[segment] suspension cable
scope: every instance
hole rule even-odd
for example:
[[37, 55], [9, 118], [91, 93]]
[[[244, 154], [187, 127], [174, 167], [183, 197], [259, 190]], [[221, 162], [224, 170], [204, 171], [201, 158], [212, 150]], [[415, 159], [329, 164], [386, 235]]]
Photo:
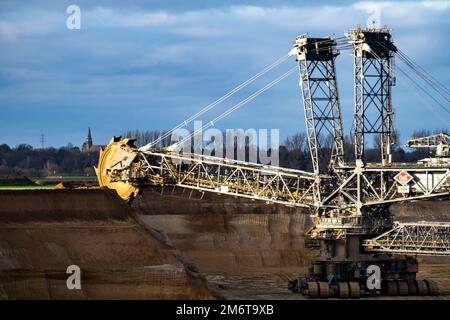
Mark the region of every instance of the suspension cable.
[[253, 100], [258, 96], [272, 87], [296, 71], [297, 67], [293, 67], [288, 71], [274, 80], [267, 84], [262, 88], [256, 91], [252, 94], [232, 107], [215, 118], [200, 128], [189, 134], [179, 142], [175, 144], [179, 145], [183, 145], [187, 141], [197, 134], [208, 128], [212, 126], [238, 109], [242, 107], [248, 103]]
[[[426, 82], [440, 95], [448, 102], [450, 102], [448, 89], [441, 83], [431, 75], [427, 72], [409, 57], [405, 53], [398, 48], [396, 54], [399, 59], [409, 67], [421, 78]], [[380, 59], [374, 51], [370, 49], [371, 53], [376, 57]], [[440, 103], [435, 100], [437, 99], [431, 98], [445, 109]], [[378, 43], [383, 47], [388, 50], [382, 43]], [[423, 91], [425, 90], [421, 86], [421, 90]], [[397, 68], [400, 70], [400, 67]], [[430, 97], [430, 95], [426, 92]]]
[[[437, 104], [446, 112], [450, 114], [450, 111], [434, 97], [424, 88], [420, 85], [410, 76], [403, 70], [398, 66], [397, 65], [397, 69], [402, 73], [412, 82], [424, 93]], [[415, 69], [410, 66], [416, 73], [418, 75], [424, 80], [426, 81]], [[447, 97], [443, 96], [447, 101], [450, 101]], [[433, 85], [429, 83], [431, 87]], [[404, 62], [406, 61], [401, 60]], [[409, 64], [406, 65], [409, 66]]]
[[416, 85], [417, 89], [418, 88], [424, 93], [438, 105], [447, 113], [450, 114], [450, 111], [443, 105], [430, 94], [428, 93], [426, 89], [425, 89], [417, 83], [417, 82], [398, 66], [397, 65], [397, 69], [407, 78]]
[[218, 99], [208, 105], [176, 126], [172, 129], [166, 132], [159, 137], [157, 139], [142, 147], [139, 149], [144, 151], [148, 150], [155, 145], [162, 141], [168, 137], [176, 130], [181, 128], [205, 113], [209, 111], [228, 98], [245, 87], [252, 83], [257, 79], [276, 67], [285, 61], [290, 57], [289, 54], [285, 54], [274, 62], [253, 76], [230, 91]]
[[445, 94], [450, 94], [450, 90], [448, 90], [446, 86], [439, 81], [439, 80], [435, 78], [423, 68], [418, 64], [404, 52], [402, 50], [398, 49], [398, 53], [399, 53], [408, 61], [419, 70], [424, 74], [429, 77], [430, 80], [434, 81], [435, 84], [439, 87], [447, 93]]
[[[440, 106], [444, 109], [443, 110], [450, 114], [450, 111], [447, 109], [438, 101], [432, 96], [412, 78], [404, 71], [398, 66], [397, 65], [397, 69], [408, 79], [419, 89], [423, 92]], [[416, 91], [414, 91], [415, 94], [420, 97], [421, 100], [430, 108], [434, 109], [433, 105], [428, 103], [425, 99], [419, 95], [418, 95]], [[380, 64], [381, 62], [381, 58], [369, 47], [369, 51], [376, 59], [380, 60]], [[446, 124], [448, 124], [448, 121], [439, 117], [441, 120], [445, 121]], [[384, 68], [382, 64], [381, 64], [382, 68]]]
[[426, 75], [419, 69], [417, 68], [409, 61], [403, 56], [401, 55], [397, 55], [400, 59], [403, 62], [409, 67], [421, 78], [427, 83], [440, 95], [448, 102], [450, 102], [450, 99], [445, 91], [447, 89], [443, 88], [445, 89], [442, 88]]
[[[436, 108], [419, 94], [417, 92], [417, 90], [416, 90], [406, 82], [405, 83], [410, 90], [412, 92], [417, 96], [432, 113], [447, 126], [450, 127], [450, 121], [449, 121], [438, 112]], [[408, 78], [408, 75], [406, 73], [402, 72], [403, 75], [407, 78]], [[412, 81], [416, 86], [417, 87], [418, 87], [417, 83], [413, 81]]]

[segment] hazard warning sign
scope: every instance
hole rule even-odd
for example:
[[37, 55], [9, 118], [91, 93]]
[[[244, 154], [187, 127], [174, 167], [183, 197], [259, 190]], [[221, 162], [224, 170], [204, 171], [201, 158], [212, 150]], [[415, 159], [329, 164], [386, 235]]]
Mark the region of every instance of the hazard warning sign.
[[395, 176], [394, 179], [398, 182], [403, 185], [407, 185], [413, 178], [407, 171], [403, 170]]

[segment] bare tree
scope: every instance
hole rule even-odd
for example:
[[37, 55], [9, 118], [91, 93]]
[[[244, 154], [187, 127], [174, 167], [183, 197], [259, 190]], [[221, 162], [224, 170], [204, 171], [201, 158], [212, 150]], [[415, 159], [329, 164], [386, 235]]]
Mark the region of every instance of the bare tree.
[[299, 151], [303, 151], [306, 147], [306, 134], [302, 132], [298, 132], [288, 137], [287, 137], [284, 142], [285, 147], [286, 145], [287, 150], [292, 151], [296, 150]]

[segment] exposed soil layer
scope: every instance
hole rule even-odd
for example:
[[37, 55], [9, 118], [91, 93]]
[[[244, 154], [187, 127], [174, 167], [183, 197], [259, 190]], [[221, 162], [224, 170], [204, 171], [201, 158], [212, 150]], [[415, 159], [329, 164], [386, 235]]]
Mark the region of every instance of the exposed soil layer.
[[140, 197], [133, 202], [133, 207], [140, 215], [140, 219], [146, 224], [166, 233], [172, 244], [180, 250], [198, 266], [202, 272], [210, 272], [275, 267], [288, 267], [303, 266], [309, 263], [314, 252], [304, 248], [303, 232], [309, 228], [309, 218], [307, 212], [300, 208], [291, 208], [279, 205], [268, 205], [246, 199], [207, 194], [200, 198], [201, 194], [177, 189], [161, 194], [159, 189], [149, 189]]
[[[132, 209], [116, 197], [114, 193], [106, 190], [41, 190], [37, 191], [0, 191], [0, 297], [8, 299], [49, 298], [59, 299], [82, 298], [105, 299], [139, 298], [152, 299], [172, 299], [211, 298], [205, 282], [192, 264], [187, 261], [155, 230], [142, 226], [136, 219]], [[82, 290], [68, 290], [66, 284], [67, 277], [66, 270], [69, 265], [78, 265], [81, 269], [81, 280]]]
[[[303, 233], [311, 226], [307, 210], [263, 203], [246, 199], [178, 189], [148, 188], [130, 206], [119, 200], [115, 194], [107, 190], [54, 190], [0, 191], [0, 297], [9, 299], [34, 298], [68, 299], [73, 298], [145, 298], [179, 299], [194, 298], [259, 299], [303, 299], [302, 295], [290, 293], [287, 288], [288, 281], [304, 273], [316, 252], [304, 248]], [[450, 202], [432, 201], [393, 205], [392, 212], [399, 221], [450, 221]], [[428, 278], [437, 281], [441, 289], [440, 299], [450, 298], [450, 260], [446, 258], [421, 258], [419, 278]], [[66, 268], [73, 263], [82, 268], [82, 290], [68, 290], [66, 286]]]
[[181, 188], [168, 187], [164, 188], [154, 187], [148, 187], [140, 192], [137, 198], [130, 204], [139, 214], [155, 215], [162, 214], [166, 215], [215, 214], [228, 214], [232, 215], [241, 214], [280, 214], [307, 213], [306, 209], [289, 207], [276, 204], [267, 205], [263, 202], [230, 195], [224, 195], [208, 192], [202, 193], [198, 191]]
[[450, 200], [432, 200], [428, 201], [422, 201], [398, 204], [391, 205], [390, 211], [394, 214], [395, 220], [406, 222], [429, 221], [442, 222], [446, 222], [450, 221]]
[[[173, 245], [197, 265], [201, 273], [205, 275], [212, 290], [219, 296], [229, 299], [302, 299], [302, 296], [293, 294], [286, 289], [288, 281], [307, 272], [307, 267], [316, 253], [304, 247], [303, 233], [311, 226], [307, 210], [276, 205], [270, 205], [241, 198], [230, 197], [208, 193], [191, 192], [187, 190], [150, 188], [134, 201], [132, 206], [140, 214], [140, 218], [146, 225], [160, 230], [167, 235]], [[450, 221], [450, 201], [430, 201], [407, 204], [397, 204], [391, 208], [396, 220], [403, 221], [418, 221], [426, 219], [432, 221]], [[448, 298], [450, 294], [450, 259], [446, 258], [421, 257], [419, 278], [428, 278], [437, 281], [441, 288], [441, 298]]]

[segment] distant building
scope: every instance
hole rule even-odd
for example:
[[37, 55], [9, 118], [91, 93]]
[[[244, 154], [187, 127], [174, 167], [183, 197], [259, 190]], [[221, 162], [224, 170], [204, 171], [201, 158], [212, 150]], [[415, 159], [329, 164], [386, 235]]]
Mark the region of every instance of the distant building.
[[91, 130], [92, 129], [88, 128], [88, 134], [86, 139], [82, 146], [82, 152], [98, 152], [102, 146], [100, 145], [93, 145]]

